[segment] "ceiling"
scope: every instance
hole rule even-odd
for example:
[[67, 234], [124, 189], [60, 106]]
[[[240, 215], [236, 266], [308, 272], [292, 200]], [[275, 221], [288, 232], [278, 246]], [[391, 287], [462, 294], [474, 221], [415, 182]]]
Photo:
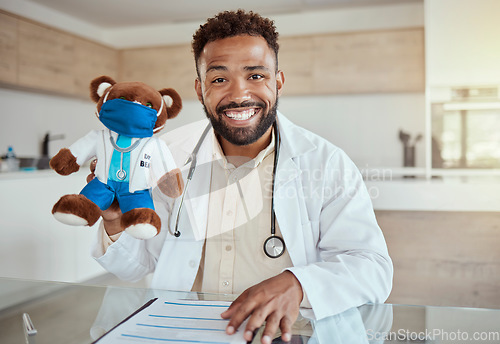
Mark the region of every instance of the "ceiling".
[[316, 11], [329, 8], [347, 6], [360, 6], [415, 2], [420, 0], [250, 0], [136, 0], [24, 0], [28, 3], [33, 3], [64, 14], [90, 24], [103, 28], [119, 28], [146, 25], [199, 21], [201, 22], [220, 11], [242, 8], [248, 10], [252, 10], [266, 16], [270, 16], [274, 14], [295, 13], [306, 11]]

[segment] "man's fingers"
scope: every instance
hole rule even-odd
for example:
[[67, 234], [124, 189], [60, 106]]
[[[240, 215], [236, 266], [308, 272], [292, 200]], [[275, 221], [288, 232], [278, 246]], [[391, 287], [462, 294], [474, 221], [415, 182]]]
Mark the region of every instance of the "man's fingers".
[[86, 181], [88, 183], [94, 179], [95, 175], [94, 173], [91, 173], [87, 176]]
[[[231, 334], [235, 332], [246, 318], [250, 316], [254, 310], [255, 306], [254, 302], [250, 303], [246, 302], [238, 306], [234, 310], [231, 314], [231, 317], [226, 329], [226, 333]], [[245, 332], [244, 336], [246, 338], [249, 336], [251, 341], [252, 333], [255, 328], [251, 328], [249, 334]], [[248, 330], [248, 324], [247, 327]]]
[[240, 304], [244, 302], [248, 293], [246, 289], [242, 294], [233, 301], [227, 310], [220, 314], [223, 319], [227, 319], [230, 318], [235, 311], [239, 306]]
[[285, 316], [281, 319], [280, 324], [280, 329], [282, 334], [281, 337], [283, 341], [288, 342], [291, 340], [291, 336], [293, 321], [291, 320], [289, 316]]
[[95, 178], [95, 172], [97, 161], [97, 159], [95, 159], [91, 161], [90, 166], [90, 171], [91, 173], [87, 176], [86, 181], [88, 183]]
[[262, 335], [261, 342], [263, 344], [270, 344], [272, 341], [272, 339], [276, 333], [279, 325], [280, 325], [280, 319], [279, 315], [275, 312], [273, 313], [267, 317], [266, 321], [266, 325]]

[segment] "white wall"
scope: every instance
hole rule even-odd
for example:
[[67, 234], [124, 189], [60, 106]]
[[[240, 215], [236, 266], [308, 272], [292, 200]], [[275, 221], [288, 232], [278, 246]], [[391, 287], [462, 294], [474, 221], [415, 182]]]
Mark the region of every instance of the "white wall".
[[[424, 95], [417, 93], [346, 95], [306, 97], [283, 97], [280, 101], [279, 108], [289, 119], [326, 138], [346, 151], [360, 168], [373, 167], [396, 167], [401, 165], [402, 157], [402, 148], [398, 138], [399, 128], [414, 133], [424, 133]], [[8, 145], [12, 145], [19, 156], [38, 156], [43, 135], [48, 131], [52, 134], [64, 134], [66, 139], [51, 142], [49, 146], [50, 155], [55, 154], [60, 148], [68, 146], [91, 130], [103, 128], [94, 114], [95, 106], [91, 101], [0, 88], [1, 119], [0, 132], [0, 155], [4, 154]], [[183, 109], [178, 117], [167, 123], [165, 131], [171, 130], [184, 124], [204, 118], [204, 113], [198, 101], [185, 101]], [[423, 145], [419, 144], [417, 153], [418, 165], [423, 166]]]
[[[424, 94], [416, 93], [402, 93], [400, 94], [373, 94], [302, 97], [287, 97], [280, 100], [279, 109], [294, 122], [324, 137], [336, 145], [342, 148], [361, 169], [381, 167], [397, 167], [402, 166], [402, 145], [399, 139], [399, 129], [410, 132], [415, 136], [419, 133], [423, 134], [425, 130], [425, 120], [424, 116], [425, 104]], [[417, 145], [417, 166], [424, 166], [424, 148], [422, 142]]]
[[500, 0], [426, 0], [425, 6], [427, 85], [432, 86], [496, 85], [500, 84], [500, 23], [499, 19], [500, 9]]
[[94, 106], [92, 102], [73, 98], [49, 95], [45, 94], [0, 88], [0, 155], [4, 154], [8, 145], [12, 145], [18, 156], [35, 156], [40, 155], [41, 143], [46, 132], [53, 134], [66, 134], [66, 139], [52, 142], [49, 146], [49, 154], [55, 154], [62, 147], [69, 144], [92, 129], [102, 128], [94, 113]]

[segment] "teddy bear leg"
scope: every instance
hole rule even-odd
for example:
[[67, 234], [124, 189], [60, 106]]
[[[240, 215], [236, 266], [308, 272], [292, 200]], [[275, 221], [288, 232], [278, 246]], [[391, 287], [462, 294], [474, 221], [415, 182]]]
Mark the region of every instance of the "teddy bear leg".
[[55, 204], [52, 210], [52, 213], [57, 220], [65, 224], [77, 226], [91, 226], [95, 224], [101, 215], [101, 211], [100, 208], [86, 197], [80, 194], [75, 194], [73, 195], [65, 195]]
[[160, 232], [161, 226], [161, 221], [159, 217], [156, 212], [152, 209], [148, 208], [136, 208], [126, 212], [122, 216], [121, 221], [121, 225], [129, 235], [139, 239], [149, 239], [155, 236]]

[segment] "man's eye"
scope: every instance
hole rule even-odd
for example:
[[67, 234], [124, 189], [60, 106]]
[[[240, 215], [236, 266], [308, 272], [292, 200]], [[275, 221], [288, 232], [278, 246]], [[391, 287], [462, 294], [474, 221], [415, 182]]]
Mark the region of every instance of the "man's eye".
[[225, 81], [224, 78], [217, 78], [213, 80], [212, 83], [221, 83]]
[[263, 76], [259, 74], [253, 74], [255, 75], [251, 75], [250, 78], [250, 79], [254, 80], [258, 80], [263, 78]]
[[148, 102], [147, 104], [146, 102], [146, 106], [152, 108], [152, 106], [153, 108], [152, 103]]

